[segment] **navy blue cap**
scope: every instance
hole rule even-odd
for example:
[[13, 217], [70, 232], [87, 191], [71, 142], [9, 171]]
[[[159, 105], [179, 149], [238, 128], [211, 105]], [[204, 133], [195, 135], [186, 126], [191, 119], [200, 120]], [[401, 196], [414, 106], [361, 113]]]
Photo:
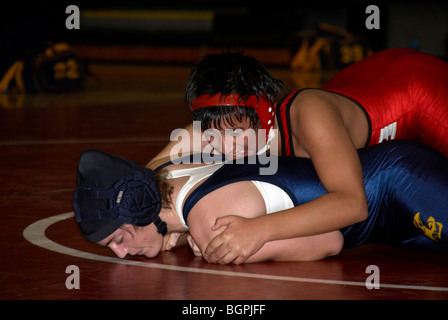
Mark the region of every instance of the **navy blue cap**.
[[167, 231], [166, 224], [158, 216], [161, 209], [161, 201], [153, 171], [129, 160], [97, 150], [88, 150], [82, 153], [78, 166], [77, 183], [72, 204], [75, 211], [75, 217], [79, 227], [86, 238], [94, 242], [98, 242], [104, 239], [125, 223], [140, 226], [144, 226], [154, 222], [159, 233], [165, 235]]

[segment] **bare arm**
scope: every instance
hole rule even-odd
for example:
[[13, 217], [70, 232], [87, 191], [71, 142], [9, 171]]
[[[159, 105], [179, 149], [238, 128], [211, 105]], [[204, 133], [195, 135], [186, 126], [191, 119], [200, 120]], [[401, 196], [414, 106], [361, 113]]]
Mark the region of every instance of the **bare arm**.
[[340, 231], [334, 231], [323, 234], [305, 237], [299, 237], [283, 240], [272, 241], [265, 243], [260, 250], [245, 261], [247, 263], [271, 260], [276, 261], [315, 261], [339, 254], [343, 246], [343, 237]]
[[[211, 239], [221, 233], [221, 231], [214, 231], [210, 228], [214, 223], [217, 217], [225, 215], [230, 210], [240, 212], [241, 217], [250, 218], [261, 216], [266, 217], [264, 203], [255, 187], [249, 182], [233, 184], [217, 190], [200, 200], [193, 208], [188, 218], [190, 233], [203, 255], [207, 246]], [[229, 263], [256, 262], [269, 260], [282, 261], [308, 261], [319, 260], [332, 255], [339, 253], [343, 244], [343, 237], [339, 231], [334, 231], [328, 233], [306, 237], [298, 237], [282, 240], [272, 241], [264, 243], [260, 249], [248, 259], [243, 261], [239, 259], [216, 261], [222, 263]]]
[[145, 166], [148, 167], [154, 167], [154, 163], [158, 162], [158, 160], [168, 158], [176, 158], [185, 155], [197, 152], [201, 152], [208, 143], [207, 141], [202, 141], [200, 128], [194, 128], [193, 123], [182, 129], [177, 129], [173, 131], [170, 137], [170, 143]]
[[[355, 147], [351, 138], [337, 109], [326, 101], [317, 100], [305, 101], [301, 100], [291, 108], [291, 122], [293, 137], [297, 145], [303, 147], [297, 151], [310, 157], [327, 194], [303, 205], [273, 214], [251, 219], [242, 219], [227, 217], [217, 219], [214, 229], [216, 231], [222, 227], [227, 228], [211, 241], [205, 252], [206, 258], [213, 262], [227, 263], [235, 260], [244, 261], [257, 251], [266, 242], [296, 238], [331, 232], [364, 220], [367, 216], [367, 203], [365, 194], [361, 164]], [[232, 211], [239, 216], [240, 212]], [[234, 247], [245, 248], [239, 250]]]
[[297, 101], [301, 107], [291, 108], [291, 123], [294, 138], [311, 159], [320, 180], [327, 191], [325, 195], [313, 201], [290, 210], [282, 214], [273, 216], [271, 223], [277, 228], [270, 228], [269, 240], [311, 235], [340, 229], [361, 221], [367, 217], [367, 203], [365, 193], [362, 169], [357, 151], [338, 110], [330, 102], [314, 99], [310, 101]]

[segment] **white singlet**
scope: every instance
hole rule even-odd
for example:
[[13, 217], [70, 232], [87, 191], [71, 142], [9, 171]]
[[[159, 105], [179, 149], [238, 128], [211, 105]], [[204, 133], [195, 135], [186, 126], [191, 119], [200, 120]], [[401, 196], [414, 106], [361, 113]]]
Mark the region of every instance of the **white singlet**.
[[[175, 206], [176, 212], [183, 226], [188, 228], [183, 216], [183, 204], [186, 196], [192, 188], [200, 181], [212, 175], [216, 171], [223, 166], [222, 162], [217, 164], [213, 164], [197, 167], [169, 171], [167, 178], [171, 179], [188, 176], [189, 178], [187, 182], [182, 187], [178, 193]], [[269, 183], [258, 181], [251, 181], [258, 189], [264, 200], [267, 214], [288, 209], [294, 207], [293, 203], [288, 194], [278, 187]]]

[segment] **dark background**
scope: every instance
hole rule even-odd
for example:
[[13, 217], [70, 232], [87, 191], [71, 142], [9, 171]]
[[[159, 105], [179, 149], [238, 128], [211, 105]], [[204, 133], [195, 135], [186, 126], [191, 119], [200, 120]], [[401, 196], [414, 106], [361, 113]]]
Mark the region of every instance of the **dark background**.
[[[433, 0], [423, 1], [359, 1], [354, 0], [336, 1], [289, 1], [281, 0], [264, 2], [258, 1], [210, 1], [206, 3], [198, 1], [78, 1], [33, 2], [11, 1], [2, 4], [0, 25], [3, 47], [14, 41], [15, 47], [21, 46], [30, 47], [38, 43], [44, 38], [85, 44], [111, 45], [188, 46], [217, 46], [222, 48], [239, 47], [252, 47], [289, 48], [293, 51], [299, 46], [301, 34], [315, 30], [319, 23], [325, 23], [347, 30], [356, 36], [365, 39], [374, 51], [395, 47], [411, 47], [443, 58], [447, 58], [448, 18], [448, 2]], [[110, 10], [151, 12], [147, 19], [103, 19], [92, 17], [85, 17], [84, 13]], [[170, 12], [212, 12], [213, 18], [209, 22], [189, 20], [157, 18], [157, 11]], [[65, 21], [68, 16], [65, 12], [66, 7], [71, 4], [77, 5], [81, 12], [81, 28], [77, 30], [66, 30]], [[368, 16], [365, 12], [366, 7], [372, 3], [380, 8], [380, 30], [368, 30], [364, 24]]]

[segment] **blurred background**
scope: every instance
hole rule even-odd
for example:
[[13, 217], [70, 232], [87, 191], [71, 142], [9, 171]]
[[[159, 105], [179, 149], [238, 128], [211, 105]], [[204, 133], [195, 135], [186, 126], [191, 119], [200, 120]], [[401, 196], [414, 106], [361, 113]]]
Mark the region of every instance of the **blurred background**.
[[[35, 1], [31, 2], [11, 1], [2, 4], [0, 25], [2, 33], [0, 45], [11, 50], [30, 50], [50, 40], [54, 42], [69, 42], [80, 57], [93, 60], [135, 61], [159, 63], [191, 63], [199, 58], [192, 53], [200, 51], [231, 49], [277, 49], [278, 56], [271, 54], [271, 58], [263, 58], [268, 65], [288, 65], [305, 38], [324, 36], [347, 40], [347, 34], [351, 34], [358, 41], [376, 51], [394, 47], [409, 47], [444, 58], [448, 56], [448, 2], [439, 0], [418, 1], [414, 0], [368, 1], [356, 0], [322, 1], [290, 1], [282, 0], [262, 2], [253, 0], [247, 1], [178, 1], [128, 1]], [[80, 29], [67, 30], [65, 22], [69, 14], [65, 13], [68, 5], [76, 5], [80, 11]], [[379, 12], [379, 29], [366, 29], [366, 21], [370, 14], [366, 13], [367, 5], [377, 5]], [[335, 29], [326, 33], [320, 29], [323, 24]], [[162, 48], [174, 50], [163, 52]], [[141, 49], [140, 55], [135, 49]]]
[[[448, 59], [448, 2], [439, 0], [418, 1], [414, 0], [369, 1], [355, 0], [325, 1], [290, 1], [282, 0], [262, 2], [258, 1], [147, 1], [77, 1], [27, 2], [10, 0], [1, 6], [0, 36], [0, 106], [12, 107], [26, 103], [32, 98], [34, 103], [44, 103], [31, 94], [60, 92], [109, 86], [107, 90], [116, 92], [134, 77], [137, 87], [143, 81], [149, 81], [148, 86], [153, 88], [167, 75], [151, 80], [152, 74], [145, 73], [145, 67], [176, 67], [170, 70], [179, 77], [179, 96], [191, 67], [204, 54], [231, 50], [242, 51], [256, 58], [285, 81], [287, 89], [307, 86], [316, 87], [325, 83], [334, 73], [374, 52], [389, 48], [400, 47], [411, 48], [443, 58]], [[71, 12], [66, 14], [68, 5], [76, 5], [79, 10], [78, 28], [69, 29], [66, 23], [74, 22]], [[375, 16], [365, 11], [369, 5], [375, 5], [378, 10]], [[367, 28], [366, 20], [375, 22], [377, 28]], [[58, 67], [66, 71], [55, 76]], [[76, 70], [69, 78], [69, 70]], [[17, 93], [29, 95], [13, 96]], [[47, 96], [44, 101], [52, 101]]]

